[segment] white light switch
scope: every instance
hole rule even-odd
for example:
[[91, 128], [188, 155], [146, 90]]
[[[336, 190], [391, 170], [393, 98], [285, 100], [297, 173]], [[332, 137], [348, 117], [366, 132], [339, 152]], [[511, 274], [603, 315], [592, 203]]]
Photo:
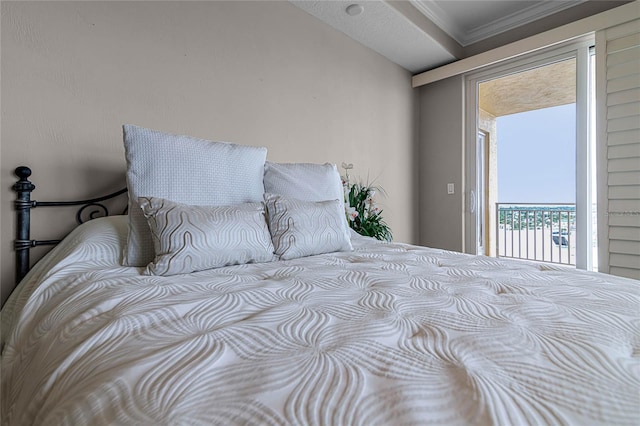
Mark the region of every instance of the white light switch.
[[450, 194], [454, 194], [454, 183], [448, 183], [447, 186], [447, 194], [452, 195]]

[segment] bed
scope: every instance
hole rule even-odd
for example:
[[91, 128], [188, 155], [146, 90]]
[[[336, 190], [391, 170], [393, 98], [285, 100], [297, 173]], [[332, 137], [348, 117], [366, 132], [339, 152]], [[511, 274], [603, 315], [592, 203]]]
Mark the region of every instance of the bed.
[[[132, 232], [130, 214], [98, 218], [78, 226], [21, 279], [2, 311], [2, 423], [9, 425], [32, 424], [189, 424], [358, 425], [438, 424], [509, 425], [627, 425], [640, 424], [640, 285], [638, 281], [547, 264], [482, 257], [400, 243], [379, 241], [347, 231], [348, 245], [322, 253], [286, 256], [277, 242], [270, 253], [273, 257], [211, 267], [201, 265], [192, 252], [178, 263], [175, 251], [169, 262], [133, 266], [125, 265]], [[178, 200], [169, 206], [191, 222], [195, 214]], [[305, 173], [323, 168], [290, 166], [285, 170]], [[276, 225], [267, 220], [267, 230], [273, 234]], [[297, 177], [293, 190], [299, 194], [301, 183]], [[281, 187], [287, 176], [272, 179]], [[130, 200], [132, 180], [128, 174]]]

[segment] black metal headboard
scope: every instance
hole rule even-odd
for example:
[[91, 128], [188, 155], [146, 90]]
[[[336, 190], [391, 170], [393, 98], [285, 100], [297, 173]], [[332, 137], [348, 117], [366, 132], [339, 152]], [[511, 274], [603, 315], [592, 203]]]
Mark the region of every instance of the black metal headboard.
[[35, 185], [28, 179], [32, 172], [29, 167], [23, 166], [15, 168], [15, 173], [19, 179], [11, 188], [18, 194], [14, 204], [17, 213], [16, 236], [14, 243], [14, 249], [16, 253], [16, 285], [22, 280], [30, 268], [29, 251], [32, 247], [57, 244], [62, 240], [30, 240], [30, 212], [32, 208], [40, 207], [81, 206], [77, 212], [76, 217], [78, 224], [95, 218], [109, 215], [109, 209], [101, 202], [114, 198], [127, 192], [126, 188], [98, 198], [74, 201], [56, 201], [42, 202], [31, 200], [31, 192], [35, 189]]

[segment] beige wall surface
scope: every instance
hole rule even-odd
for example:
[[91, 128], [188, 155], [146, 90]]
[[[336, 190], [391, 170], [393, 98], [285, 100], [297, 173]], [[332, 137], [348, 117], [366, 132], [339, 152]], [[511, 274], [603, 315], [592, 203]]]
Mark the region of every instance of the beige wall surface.
[[[2, 2], [1, 42], [1, 157], [2, 303], [13, 286], [14, 195], [10, 190], [16, 165], [30, 165], [37, 188], [31, 197], [41, 201], [97, 196], [124, 184], [125, 163], [120, 125], [127, 123], [204, 138], [269, 147], [268, 160], [282, 162], [350, 162], [356, 164], [350, 175], [375, 178], [389, 195], [381, 201], [396, 241], [414, 242], [416, 215], [414, 174], [417, 96], [411, 89], [411, 74], [284, 1], [232, 2]], [[74, 220], [36, 208], [33, 212], [32, 239], [56, 238], [73, 227]], [[460, 148], [449, 154], [461, 156]]]
[[[418, 181], [419, 203], [419, 244], [427, 246], [463, 252], [463, 172], [464, 108], [464, 77], [454, 76], [419, 88], [419, 160]], [[454, 195], [447, 194], [447, 183], [454, 183]]]

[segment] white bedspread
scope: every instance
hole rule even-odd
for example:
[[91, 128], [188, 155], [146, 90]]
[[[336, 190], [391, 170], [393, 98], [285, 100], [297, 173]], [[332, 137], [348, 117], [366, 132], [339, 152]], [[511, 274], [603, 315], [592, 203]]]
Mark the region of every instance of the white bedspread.
[[127, 222], [113, 217], [83, 225], [32, 271], [3, 311], [2, 412], [3, 424], [71, 425], [128, 424], [269, 424], [316, 425], [480, 424], [518, 425], [533, 424], [640, 424], [640, 282], [557, 267], [479, 257], [408, 245], [381, 243], [366, 239], [354, 239], [355, 251], [287, 261], [231, 267], [167, 278], [140, 276], [141, 269], [118, 266]]

